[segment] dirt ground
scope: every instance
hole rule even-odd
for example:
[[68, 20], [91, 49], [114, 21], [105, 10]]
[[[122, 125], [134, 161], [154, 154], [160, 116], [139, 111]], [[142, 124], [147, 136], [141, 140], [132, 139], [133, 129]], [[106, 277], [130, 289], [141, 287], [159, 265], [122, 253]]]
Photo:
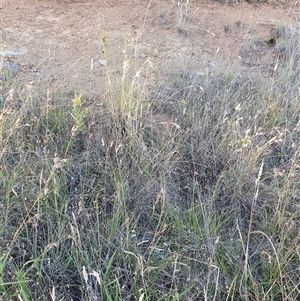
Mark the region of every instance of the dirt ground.
[[[199, 75], [222, 70], [245, 70], [263, 62], [265, 55], [272, 53], [272, 48], [276, 42], [275, 28], [286, 25], [296, 28], [300, 23], [300, 2], [295, 0], [282, 3], [246, 1], [227, 4], [210, 0], [151, 0], [64, 0], [1, 0], [1, 57], [2, 69], [11, 69], [21, 83], [34, 85], [45, 82], [56, 88], [69, 92], [75, 91], [80, 92], [84, 91], [91, 98], [97, 97], [103, 94], [107, 80], [105, 76], [108, 69], [112, 77], [121, 78], [126, 40], [128, 63], [131, 69], [138, 70], [141, 66], [162, 69], [172, 66], [179, 68], [177, 72], [191, 72]], [[254, 49], [253, 45], [259, 47], [261, 56], [255, 59], [245, 53]]]

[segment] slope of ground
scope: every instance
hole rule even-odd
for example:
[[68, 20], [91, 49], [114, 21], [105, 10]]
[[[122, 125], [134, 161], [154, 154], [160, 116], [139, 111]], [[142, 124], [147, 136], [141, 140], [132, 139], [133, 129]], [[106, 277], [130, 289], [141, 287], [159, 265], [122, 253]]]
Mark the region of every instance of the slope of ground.
[[241, 67], [253, 67], [253, 62], [241, 55], [241, 51], [246, 47], [252, 56], [255, 49], [250, 46], [257, 41], [256, 49], [260, 54], [260, 58], [256, 59], [256, 64], [264, 63], [264, 56], [272, 51], [273, 44], [269, 42], [274, 36], [273, 29], [286, 25], [294, 26], [299, 24], [299, 6], [292, 2], [283, 4], [259, 2], [252, 4], [246, 2], [227, 4], [207, 0], [181, 1], [136, 0], [128, 1], [107, 1], [101, 0], [87, 1], [29, 0], [25, 1], [11, 0], [3, 0], [1, 10], [1, 48], [3, 66], [14, 71], [19, 81], [35, 85], [39, 82], [51, 83], [54, 87], [67, 91], [84, 91], [92, 97], [101, 95], [104, 91], [105, 75], [108, 69], [115, 78], [121, 73], [124, 60], [124, 49], [126, 45], [131, 68], [136, 70], [145, 63], [165, 68], [171, 65], [179, 68], [178, 72], [189, 72], [201, 74], [217, 71], [232, 71]]

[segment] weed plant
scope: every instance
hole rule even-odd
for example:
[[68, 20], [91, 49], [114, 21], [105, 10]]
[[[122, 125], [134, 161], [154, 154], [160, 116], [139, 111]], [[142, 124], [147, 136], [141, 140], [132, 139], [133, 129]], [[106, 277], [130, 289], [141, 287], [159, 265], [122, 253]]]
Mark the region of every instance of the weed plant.
[[110, 83], [101, 107], [96, 107], [76, 92], [71, 98], [48, 87], [21, 87], [6, 73], [1, 73], [0, 153], [0, 300], [7, 300], [252, 300], [298, 300], [300, 292], [300, 212], [299, 208], [300, 110], [300, 93], [299, 40], [295, 35], [284, 40], [287, 46], [278, 56], [280, 66], [271, 78], [263, 81], [251, 77], [214, 75], [206, 78], [165, 77], [153, 76], [156, 70], [141, 69], [132, 74], [128, 58], [124, 59], [123, 76], [116, 85]]

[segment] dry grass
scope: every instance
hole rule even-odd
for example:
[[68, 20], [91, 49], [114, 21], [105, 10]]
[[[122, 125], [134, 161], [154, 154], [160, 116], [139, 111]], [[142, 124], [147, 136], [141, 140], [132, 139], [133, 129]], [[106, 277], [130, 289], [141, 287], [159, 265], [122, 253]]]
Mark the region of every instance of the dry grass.
[[117, 86], [112, 85], [103, 100], [103, 106], [96, 107], [78, 94], [71, 98], [53, 91], [48, 87], [19, 87], [8, 74], [1, 73], [0, 150], [0, 233], [0, 292], [2, 300], [270, 300], [298, 300], [300, 287], [299, 171], [300, 133], [299, 115], [300, 109], [299, 83], [300, 79], [299, 54], [299, 39], [286, 33], [280, 36], [287, 47], [277, 55], [279, 65], [272, 77], [263, 81], [249, 77], [232, 75], [194, 78], [173, 74], [162, 79], [143, 68], [144, 77], [126, 73]]

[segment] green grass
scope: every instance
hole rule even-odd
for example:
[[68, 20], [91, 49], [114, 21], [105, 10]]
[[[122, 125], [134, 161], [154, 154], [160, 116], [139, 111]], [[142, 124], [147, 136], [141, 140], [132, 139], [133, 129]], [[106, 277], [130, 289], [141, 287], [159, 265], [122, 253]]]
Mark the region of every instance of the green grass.
[[[299, 119], [300, 101], [298, 84], [300, 80], [299, 55], [299, 39], [284, 32], [280, 38], [286, 43], [285, 53], [279, 53], [280, 65], [271, 78], [238, 76], [231, 72], [194, 80], [166, 71], [164, 77], [147, 70], [146, 65], [133, 74], [126, 68], [118, 83], [109, 83], [102, 107], [96, 107], [81, 95], [75, 93], [72, 99], [45, 86], [30, 90], [22, 89], [8, 73], [1, 73], [0, 151], [0, 300], [256, 300], [298, 300], [300, 291], [300, 246], [299, 173], [300, 133]], [[124, 64], [129, 64], [129, 59], [124, 57]]]

